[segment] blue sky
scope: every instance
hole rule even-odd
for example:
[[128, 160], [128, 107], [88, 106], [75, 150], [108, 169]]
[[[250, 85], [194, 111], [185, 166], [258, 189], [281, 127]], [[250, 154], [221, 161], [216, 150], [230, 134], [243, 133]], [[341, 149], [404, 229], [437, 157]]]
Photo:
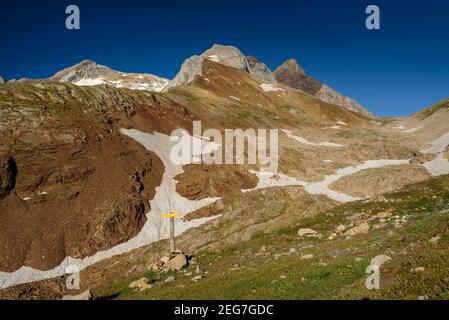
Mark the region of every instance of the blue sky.
[[[0, 3], [0, 75], [7, 79], [24, 77], [35, 78], [48, 77], [63, 68], [88, 58], [121, 71], [151, 73], [169, 78], [174, 77], [183, 61], [193, 54], [199, 54], [215, 43], [235, 45], [248, 55], [254, 55], [274, 69], [288, 58], [296, 58], [310, 75], [355, 99], [377, 114], [386, 116], [410, 114], [449, 96], [449, 0], [410, 1], [400, 0], [343, 0], [314, 0], [239, 1], [183, 0], [157, 1], [131, 0], [123, 1], [101, 0], [14, 0]], [[65, 7], [70, 4], [79, 5], [81, 12], [81, 30], [71, 32], [65, 28]], [[381, 12], [381, 30], [371, 32], [365, 28], [365, 8], [370, 4], [379, 5]]]

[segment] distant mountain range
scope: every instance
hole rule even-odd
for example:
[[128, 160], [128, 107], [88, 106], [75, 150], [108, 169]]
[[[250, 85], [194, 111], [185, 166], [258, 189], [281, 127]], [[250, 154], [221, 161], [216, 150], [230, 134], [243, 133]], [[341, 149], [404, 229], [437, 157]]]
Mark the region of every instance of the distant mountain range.
[[189, 58], [183, 63], [179, 72], [172, 81], [155, 75], [147, 74], [126, 73], [117, 71], [89, 60], [85, 60], [78, 64], [58, 72], [47, 80], [62, 82], [69, 82], [81, 86], [88, 86], [105, 84], [120, 88], [126, 88], [134, 90], [141, 90], [159, 92], [181, 85], [187, 85], [192, 82], [197, 75], [201, 75], [203, 62], [207, 60], [215, 62], [247, 72], [267, 82], [283, 84], [311, 95], [327, 103], [338, 105], [371, 118], [376, 117], [363, 106], [351, 98], [347, 97], [317, 80], [307, 75], [304, 70], [295, 59], [289, 59], [273, 72], [262, 62], [251, 56], [246, 56], [236, 47], [217, 44], [200, 55], [195, 55]]

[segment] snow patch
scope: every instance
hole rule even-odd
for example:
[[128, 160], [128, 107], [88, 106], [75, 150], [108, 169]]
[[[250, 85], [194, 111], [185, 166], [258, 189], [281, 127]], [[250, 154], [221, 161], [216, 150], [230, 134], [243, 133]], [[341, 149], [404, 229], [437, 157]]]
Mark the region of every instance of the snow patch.
[[425, 127], [422, 126], [420, 126], [415, 128], [404, 130], [405, 133], [413, 133], [418, 131], [422, 129], [423, 128]]
[[[174, 165], [170, 159], [171, 148], [176, 142], [170, 141], [170, 136], [156, 132], [152, 134], [146, 133], [133, 129], [121, 129], [120, 132], [142, 144], [146, 149], [155, 152], [162, 161], [164, 165], [165, 169], [162, 179], [161, 185], [155, 189], [156, 193], [154, 199], [150, 201], [151, 211], [146, 214], [147, 220], [144, 226], [138, 235], [127, 242], [118, 245], [110, 249], [104, 251], [100, 251], [93, 255], [82, 259], [75, 259], [71, 257], [67, 257], [62, 261], [60, 265], [53, 269], [45, 271], [35, 269], [27, 267], [22, 267], [18, 270], [10, 273], [0, 272], [0, 289], [6, 288], [20, 284], [43, 280], [57, 277], [65, 275], [67, 268], [76, 266], [78, 270], [82, 270], [89, 266], [111, 257], [122, 254], [157, 241], [169, 238], [169, 232], [170, 228], [168, 219], [161, 219], [162, 214], [176, 210], [181, 212], [183, 218], [189, 213], [216, 202], [220, 198], [208, 198], [196, 201], [192, 201], [183, 197], [176, 192], [176, 181], [173, 179], [184, 171], [182, 166]], [[217, 216], [185, 221], [181, 218], [176, 223], [176, 235], [180, 235], [189, 229], [197, 227], [221, 216]]]
[[263, 90], [265, 92], [269, 92], [286, 91], [278, 87], [273, 85], [274, 84], [269, 84], [263, 83], [265, 84], [261, 84], [260, 86]]
[[215, 62], [220, 62], [220, 60], [217, 55], [211, 55], [207, 57], [209, 58], [208, 59]]
[[444, 158], [444, 154], [439, 154], [437, 158], [431, 161], [424, 163], [423, 165], [433, 177], [449, 174], [449, 163], [448, 159]]
[[449, 132], [430, 143], [433, 146], [420, 152], [425, 154], [436, 155], [443, 152], [449, 145]]
[[282, 131], [290, 138], [295, 140], [303, 144], [314, 146], [331, 147], [336, 147], [338, 148], [345, 147], [345, 145], [328, 142], [324, 142], [316, 143], [311, 142], [304, 138], [297, 136], [293, 135], [290, 130], [280, 130]]
[[360, 200], [360, 198], [353, 197], [349, 195], [330, 189], [328, 186], [346, 176], [354, 174], [366, 169], [379, 168], [387, 166], [391, 166], [409, 164], [410, 160], [385, 160], [369, 160], [356, 166], [351, 166], [337, 170], [333, 175], [327, 176], [321, 181], [317, 182], [308, 182], [284, 175], [280, 174], [276, 175], [272, 173], [252, 171], [252, 173], [257, 175], [259, 179], [258, 185], [252, 189], [242, 190], [242, 192], [247, 192], [255, 190], [274, 187], [295, 186], [302, 186], [309, 194], [316, 195], [324, 195], [338, 202], [345, 203]]
[[81, 79], [78, 81], [73, 83], [74, 85], [79, 86], [92, 86], [101, 85], [106, 83], [103, 78], [99, 78], [95, 79]]
[[449, 161], [444, 157], [444, 153], [445, 149], [449, 146], [449, 133], [447, 133], [430, 143], [433, 146], [425, 150], [421, 151], [421, 153], [429, 155], [437, 155], [436, 159], [425, 163], [423, 165], [429, 172], [433, 176], [438, 176], [442, 175], [449, 174]]

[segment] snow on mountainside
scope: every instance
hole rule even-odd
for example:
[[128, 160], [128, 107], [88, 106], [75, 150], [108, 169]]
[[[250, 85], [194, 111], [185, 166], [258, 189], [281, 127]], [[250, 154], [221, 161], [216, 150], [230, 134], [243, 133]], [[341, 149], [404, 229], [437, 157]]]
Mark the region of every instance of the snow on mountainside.
[[169, 80], [154, 75], [146, 74], [139, 74], [118, 72], [108, 67], [101, 65], [89, 60], [85, 60], [79, 64], [65, 69], [59, 72], [49, 79], [53, 81], [64, 82], [69, 82], [79, 86], [90, 86], [106, 84], [119, 88], [126, 88], [134, 90], [141, 90], [159, 92], [169, 83]]

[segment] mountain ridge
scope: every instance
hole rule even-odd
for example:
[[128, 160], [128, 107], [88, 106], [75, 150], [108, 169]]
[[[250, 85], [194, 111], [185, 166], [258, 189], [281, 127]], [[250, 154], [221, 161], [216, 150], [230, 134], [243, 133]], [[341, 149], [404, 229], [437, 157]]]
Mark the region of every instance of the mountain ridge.
[[290, 59], [286, 61], [274, 71], [274, 76], [278, 82], [303, 91], [312, 95], [323, 101], [333, 104], [339, 105], [369, 117], [374, 118], [375, 116], [363, 106], [353, 99], [345, 96], [335, 90], [329, 86], [307, 75], [304, 69], [299, 64], [296, 59]]
[[106, 66], [98, 64], [91, 60], [84, 60], [77, 64], [61, 70], [47, 80], [53, 81], [74, 83], [75, 85], [84, 86], [107, 84], [119, 88], [126, 88], [134, 90], [142, 90], [160, 92], [168, 84], [168, 80], [151, 74], [144, 74], [126, 73], [114, 70]]

